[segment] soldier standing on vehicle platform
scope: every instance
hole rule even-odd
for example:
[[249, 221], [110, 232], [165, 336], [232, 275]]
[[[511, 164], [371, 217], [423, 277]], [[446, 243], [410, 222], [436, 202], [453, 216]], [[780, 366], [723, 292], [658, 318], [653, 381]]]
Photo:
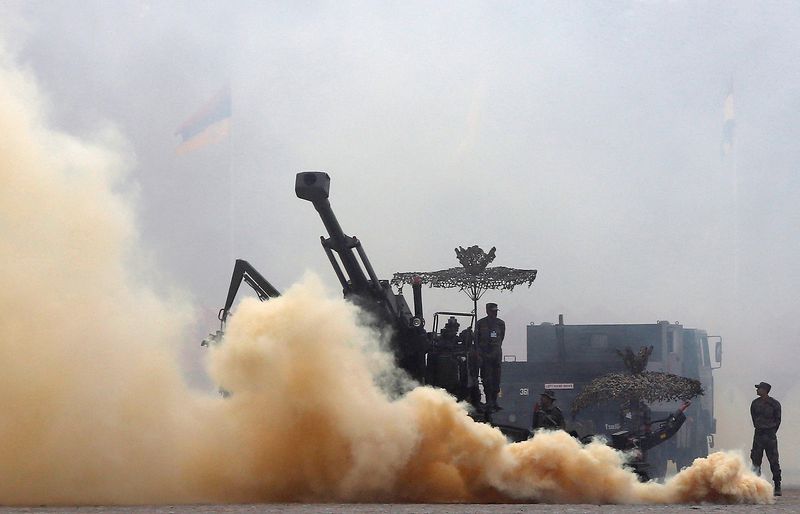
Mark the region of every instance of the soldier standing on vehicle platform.
[[774, 483], [774, 495], [781, 496], [781, 474], [776, 433], [781, 423], [781, 404], [769, 395], [771, 385], [763, 381], [755, 385], [758, 397], [752, 401], [750, 411], [755, 431], [754, 432], [753, 445], [751, 451], [751, 460], [756, 472], [760, 477], [762, 460], [765, 452], [769, 461]]
[[503, 320], [497, 317], [498, 307], [496, 303], [486, 303], [486, 310], [487, 316], [478, 320], [476, 326], [477, 348], [481, 378], [486, 398], [486, 409], [488, 413], [498, 409], [497, 400], [499, 392], [501, 373], [502, 351], [502, 344], [505, 334], [505, 324]]

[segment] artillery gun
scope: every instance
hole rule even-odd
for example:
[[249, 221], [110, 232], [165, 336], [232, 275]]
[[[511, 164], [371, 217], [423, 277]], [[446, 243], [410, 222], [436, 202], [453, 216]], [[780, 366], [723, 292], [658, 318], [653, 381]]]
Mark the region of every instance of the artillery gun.
[[[398, 366], [419, 383], [442, 388], [458, 399], [468, 401], [473, 407], [470, 414], [475, 420], [489, 423], [498, 428], [512, 441], [520, 441], [529, 438], [529, 429], [510, 423], [499, 423], [491, 418], [491, 413], [481, 409], [476, 366], [469, 360], [474, 352], [473, 326], [475, 319], [474, 313], [442, 312], [434, 314], [433, 331], [426, 333], [420, 280], [412, 280], [413, 314], [402, 292], [394, 292], [388, 280], [379, 280], [358, 237], [346, 235], [333, 212], [329, 199], [330, 176], [323, 172], [301, 172], [296, 175], [295, 192], [298, 198], [311, 202], [318, 213], [328, 234], [320, 237], [320, 242], [342, 287], [344, 298], [359, 306], [378, 329], [387, 334]], [[235, 264], [225, 305], [219, 312], [220, 328], [200, 344], [206, 346], [221, 341], [234, 299], [243, 281], [253, 288], [260, 300], [264, 301], [280, 296], [280, 292], [251, 265], [240, 258]], [[439, 314], [454, 317], [469, 317], [469, 326], [463, 331], [454, 330], [451, 320], [438, 332], [438, 318]], [[640, 433], [628, 436], [628, 441], [646, 441]], [[676, 415], [675, 430], [664, 437], [668, 439], [682, 424], [680, 417]]]
[[[477, 382], [471, 368], [465, 365], [468, 345], [472, 343], [472, 325], [456, 337], [458, 344], [450, 345], [449, 333], [425, 332], [421, 281], [413, 281], [412, 286], [414, 313], [402, 293], [393, 291], [389, 281], [378, 278], [359, 239], [344, 232], [329, 203], [330, 176], [323, 172], [301, 172], [296, 175], [295, 192], [298, 198], [311, 202], [321, 218], [328, 235], [320, 237], [321, 244], [342, 287], [344, 298], [354, 303], [368, 314], [366, 318], [380, 331], [389, 336], [390, 345], [398, 366], [420, 383], [443, 388], [459, 399], [465, 399]], [[206, 346], [221, 341], [234, 299], [243, 281], [254, 289], [260, 300], [265, 301], [281, 295], [248, 261], [236, 260], [225, 305], [219, 312], [220, 328], [200, 344]]]

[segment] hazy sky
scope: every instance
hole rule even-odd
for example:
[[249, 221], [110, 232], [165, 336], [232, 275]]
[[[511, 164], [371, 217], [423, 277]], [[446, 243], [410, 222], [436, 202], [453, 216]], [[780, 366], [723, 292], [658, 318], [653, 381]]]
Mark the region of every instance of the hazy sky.
[[[31, 71], [47, 98], [51, 125], [86, 139], [114, 128], [126, 143], [135, 164], [124, 188], [135, 195], [142, 243], [167, 286], [186, 290], [199, 310], [196, 333], [186, 335], [192, 352], [204, 333], [216, 328], [216, 312], [223, 305], [234, 258], [246, 258], [281, 290], [313, 269], [337, 292], [338, 285], [318, 241], [324, 229], [311, 205], [294, 197], [294, 175], [301, 170], [325, 170], [332, 176], [331, 203], [345, 231], [361, 239], [379, 276], [388, 278], [394, 271], [431, 270], [455, 266], [455, 246], [498, 247], [495, 264], [540, 270], [533, 287], [484, 297], [497, 302], [510, 329], [504, 352], [525, 355], [525, 324], [553, 320], [562, 312], [568, 323], [650, 323], [663, 318], [724, 336], [725, 362], [718, 376], [733, 398], [750, 398], [754, 382], [771, 381], [779, 399], [798, 386], [796, 367], [800, 227], [800, 6], [793, 2], [284, 2], [4, 1], [0, 7], [0, 32], [20, 66]], [[234, 106], [230, 139], [179, 157], [175, 129], [228, 82]], [[723, 99], [734, 84], [736, 132], [733, 152], [722, 158]], [[470, 308], [465, 295], [426, 290], [426, 312]], [[741, 422], [749, 424], [744, 403]]]

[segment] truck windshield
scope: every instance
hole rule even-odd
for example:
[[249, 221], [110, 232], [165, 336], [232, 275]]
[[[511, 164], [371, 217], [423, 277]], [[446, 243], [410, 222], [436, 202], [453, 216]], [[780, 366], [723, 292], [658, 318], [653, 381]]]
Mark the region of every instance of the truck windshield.
[[609, 362], [623, 366], [617, 351], [629, 348], [636, 352], [643, 346], [653, 346], [654, 350], [650, 358], [651, 362], [659, 362], [663, 359], [661, 327], [657, 325], [600, 325], [564, 326], [560, 335], [555, 325], [528, 326], [528, 362], [556, 362], [562, 359], [571, 363], [588, 362]]

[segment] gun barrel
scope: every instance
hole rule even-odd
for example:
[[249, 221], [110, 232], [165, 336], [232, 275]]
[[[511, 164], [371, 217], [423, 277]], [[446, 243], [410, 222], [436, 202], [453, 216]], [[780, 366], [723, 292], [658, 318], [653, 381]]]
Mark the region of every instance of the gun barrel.
[[359, 245], [358, 240], [345, 234], [332, 210], [329, 200], [330, 176], [324, 172], [301, 172], [296, 175], [295, 193], [300, 198], [311, 202], [319, 214], [330, 238], [322, 244], [327, 245], [338, 254], [344, 268], [350, 281], [350, 286], [346, 282], [342, 283], [343, 288], [358, 291], [365, 290], [368, 286], [368, 282], [363, 270], [353, 252], [353, 248]]
[[414, 308], [414, 315], [421, 320], [424, 319], [423, 307], [422, 300], [422, 282], [419, 276], [415, 276], [412, 280], [412, 285]]

